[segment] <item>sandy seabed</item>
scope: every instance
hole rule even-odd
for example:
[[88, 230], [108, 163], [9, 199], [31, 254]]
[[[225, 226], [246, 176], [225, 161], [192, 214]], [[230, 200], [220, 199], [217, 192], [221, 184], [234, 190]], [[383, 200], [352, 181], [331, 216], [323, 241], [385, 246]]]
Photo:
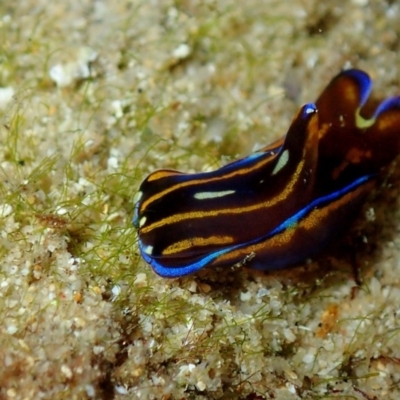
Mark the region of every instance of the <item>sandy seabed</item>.
[[[131, 226], [134, 196], [146, 174], [165, 166], [189, 172], [210, 170], [284, 135], [298, 107], [315, 99], [327, 82], [343, 68], [354, 67], [367, 71], [375, 81], [374, 92], [380, 98], [400, 93], [400, 4], [395, 1], [231, 1], [34, 1], [1, 2], [0, 7], [0, 142], [0, 316], [0, 397], [6, 399], [347, 399], [398, 399], [400, 395], [400, 235], [399, 172], [395, 165], [389, 178], [362, 211], [357, 225], [349, 234], [347, 250], [342, 245], [316, 261], [287, 272], [266, 275], [244, 270], [222, 274], [210, 270], [186, 278], [167, 280], [157, 277], [138, 255], [136, 230]], [[358, 287], [352, 270], [355, 259], [363, 282]]]

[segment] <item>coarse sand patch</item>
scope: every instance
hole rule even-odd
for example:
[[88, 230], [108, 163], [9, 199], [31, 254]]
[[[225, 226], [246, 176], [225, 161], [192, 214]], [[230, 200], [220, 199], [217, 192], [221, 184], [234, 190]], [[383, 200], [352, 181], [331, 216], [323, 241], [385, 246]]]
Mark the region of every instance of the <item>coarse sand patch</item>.
[[[203, 271], [196, 276], [171, 280], [158, 278], [138, 255], [136, 232], [132, 225], [133, 199], [144, 176], [158, 168], [173, 168], [187, 172], [211, 170], [261, 147], [284, 135], [299, 106], [314, 100], [334, 75], [344, 68], [353, 67], [367, 71], [374, 81], [374, 95], [382, 98], [400, 93], [400, 3], [395, 1], [238, 0], [216, 1], [183, 0], [59, 1], [28, 1], [0, 2], [0, 314], [0, 397], [6, 399], [350, 399], [400, 399], [400, 250], [400, 172], [396, 166], [360, 213], [359, 221], [344, 240], [324, 256], [288, 272], [261, 274], [248, 271]], [[354, 267], [358, 268], [362, 284], [355, 283]]]

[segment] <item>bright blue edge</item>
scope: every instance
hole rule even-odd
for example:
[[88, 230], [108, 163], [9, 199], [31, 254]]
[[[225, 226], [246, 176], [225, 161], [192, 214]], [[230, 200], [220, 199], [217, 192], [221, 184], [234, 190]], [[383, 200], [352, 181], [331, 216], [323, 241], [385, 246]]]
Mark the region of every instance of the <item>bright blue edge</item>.
[[[349, 69], [341, 73], [352, 77], [359, 83], [360, 93], [360, 109], [364, 106], [367, 100], [370, 95], [372, 87], [372, 82], [368, 74], [363, 71], [355, 69]], [[372, 119], [376, 119], [380, 114], [388, 110], [393, 109], [400, 109], [400, 96], [388, 98], [381, 102], [378, 107], [375, 111]]]
[[376, 109], [372, 118], [375, 119], [382, 113], [391, 109], [400, 109], [400, 96], [396, 96], [398, 97], [393, 97], [386, 99], [381, 103], [380, 104], [377, 109]]
[[372, 87], [372, 83], [370, 78], [368, 74], [363, 71], [355, 69], [350, 69], [342, 72], [342, 74], [353, 77], [359, 84], [360, 94], [360, 109], [365, 104], [371, 92]]
[[286, 229], [295, 225], [311, 211], [325, 203], [328, 203], [336, 200], [346, 194], [357, 188], [375, 176], [376, 175], [367, 175], [360, 178], [345, 187], [330, 194], [316, 199], [308, 205], [282, 223], [270, 232], [256, 239], [241, 244], [230, 246], [218, 251], [213, 252], [202, 258], [196, 262], [187, 265], [183, 267], [165, 267], [155, 258], [151, 257], [144, 252], [143, 246], [139, 238], [139, 248], [142, 256], [147, 263], [151, 265], [155, 272], [162, 277], [173, 278], [185, 276], [194, 273], [203, 268], [219, 257], [232, 251], [263, 241], [280, 233]]

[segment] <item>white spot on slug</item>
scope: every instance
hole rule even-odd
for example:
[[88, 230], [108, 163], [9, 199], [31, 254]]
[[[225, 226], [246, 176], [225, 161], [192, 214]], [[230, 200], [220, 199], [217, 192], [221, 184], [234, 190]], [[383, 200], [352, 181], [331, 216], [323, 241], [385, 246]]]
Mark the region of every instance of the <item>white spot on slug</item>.
[[144, 247], [143, 250], [146, 254], [151, 255], [153, 251], [153, 246], [149, 246], [151, 245]]
[[235, 192], [234, 190], [225, 190], [227, 191], [213, 192], [200, 192], [195, 194], [194, 197], [195, 199], [202, 200], [207, 199], [218, 198], [226, 196], [232, 194], [236, 193]]
[[315, 107], [308, 106], [305, 110], [305, 113], [308, 114], [314, 113], [316, 109], [315, 108]]
[[282, 154], [281, 154], [277, 163], [275, 167], [272, 172], [272, 175], [274, 175], [277, 173], [286, 166], [289, 160], [289, 152], [288, 150], [284, 150]]
[[140, 191], [136, 193], [133, 200], [135, 204], [140, 201], [143, 195], [144, 194]]
[[139, 227], [143, 227], [146, 222], [147, 218], [146, 217], [142, 217], [139, 222]]

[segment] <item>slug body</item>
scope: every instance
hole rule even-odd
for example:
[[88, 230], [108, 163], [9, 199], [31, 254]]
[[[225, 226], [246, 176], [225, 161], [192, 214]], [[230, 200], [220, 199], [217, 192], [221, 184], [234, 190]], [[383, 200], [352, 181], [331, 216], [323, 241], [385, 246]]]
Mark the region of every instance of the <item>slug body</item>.
[[379, 104], [368, 99], [371, 89], [371, 80], [364, 71], [347, 69], [333, 79], [314, 104], [305, 104], [296, 115], [285, 137], [269, 146], [247, 157], [229, 164], [213, 172], [186, 174], [171, 170], [159, 170], [149, 175], [140, 186], [133, 222], [138, 231], [140, 252], [157, 274], [166, 277], [178, 277], [190, 274], [209, 266], [232, 266], [239, 263], [260, 270], [281, 269], [302, 261], [320, 251], [337, 233], [345, 228], [375, 184], [380, 170], [397, 156], [400, 150], [400, 97], [389, 98]]

